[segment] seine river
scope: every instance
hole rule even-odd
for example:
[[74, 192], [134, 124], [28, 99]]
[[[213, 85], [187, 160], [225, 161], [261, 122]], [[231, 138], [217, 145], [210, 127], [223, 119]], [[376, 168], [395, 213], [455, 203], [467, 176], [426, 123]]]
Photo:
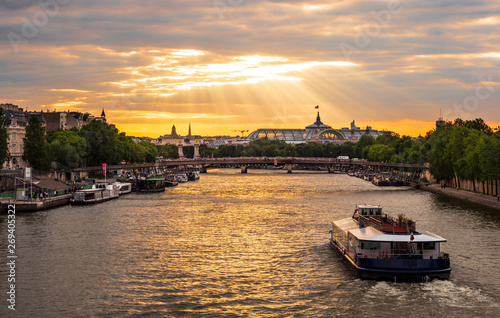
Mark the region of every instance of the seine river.
[[[116, 200], [92, 206], [67, 206], [47, 211], [16, 215], [16, 312], [7, 309], [7, 224], [5, 215], [0, 216], [1, 242], [0, 289], [0, 317], [15, 317], [500, 317], [500, 212], [408, 188], [378, 188], [365, 181], [345, 175], [320, 173], [284, 173], [267, 170], [251, 170], [245, 176], [234, 170], [215, 170], [203, 175], [199, 181], [182, 184], [163, 193], [147, 194], [132, 193]], [[387, 213], [403, 213], [417, 221], [417, 229], [425, 229], [449, 239], [442, 249], [450, 254], [453, 268], [450, 281], [411, 284], [359, 280], [328, 245], [330, 220], [351, 216], [356, 204], [381, 204]]]

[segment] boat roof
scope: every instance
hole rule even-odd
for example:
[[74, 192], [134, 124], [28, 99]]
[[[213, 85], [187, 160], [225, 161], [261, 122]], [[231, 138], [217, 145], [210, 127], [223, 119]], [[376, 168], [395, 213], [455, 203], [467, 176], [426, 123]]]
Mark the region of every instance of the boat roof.
[[413, 233], [414, 238], [412, 241], [410, 240], [411, 234], [400, 234], [384, 233], [374, 228], [369, 226], [364, 228], [357, 228], [348, 231], [351, 233], [359, 240], [373, 241], [380, 242], [442, 242], [446, 242], [446, 239], [436, 234], [425, 231], [421, 231], [417, 233]]
[[333, 223], [333, 224], [342, 230], [346, 232], [350, 230], [359, 228], [358, 224], [350, 217], [351, 218], [347, 218], [331, 222]]
[[357, 205], [357, 208], [378, 208], [382, 207], [379, 205], [375, 205], [365, 204], [363, 205]]
[[93, 188], [91, 189], [84, 189], [78, 190], [75, 192], [96, 192], [106, 190], [105, 188]]
[[149, 178], [147, 179], [145, 180], [147, 181], [163, 181], [163, 178]]

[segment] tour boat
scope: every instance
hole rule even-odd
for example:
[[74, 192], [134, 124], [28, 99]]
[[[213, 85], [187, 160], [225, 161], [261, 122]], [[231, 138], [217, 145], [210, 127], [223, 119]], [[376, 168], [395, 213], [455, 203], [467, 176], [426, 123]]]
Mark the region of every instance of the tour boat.
[[118, 198], [119, 194], [118, 188], [114, 185], [94, 185], [92, 189], [86, 189], [78, 190], [73, 193], [73, 197], [69, 200], [73, 204], [87, 204], [98, 203], [113, 199]]
[[451, 270], [449, 255], [440, 251], [440, 245], [447, 241], [443, 237], [426, 231], [416, 231], [415, 222], [405, 217], [401, 214], [396, 218], [382, 213], [382, 208], [378, 205], [358, 205], [351, 217], [332, 222], [332, 228], [330, 232], [330, 246], [340, 254], [355, 271], [358, 277], [362, 279], [370, 279], [396, 281], [425, 281], [435, 279], [449, 279]]

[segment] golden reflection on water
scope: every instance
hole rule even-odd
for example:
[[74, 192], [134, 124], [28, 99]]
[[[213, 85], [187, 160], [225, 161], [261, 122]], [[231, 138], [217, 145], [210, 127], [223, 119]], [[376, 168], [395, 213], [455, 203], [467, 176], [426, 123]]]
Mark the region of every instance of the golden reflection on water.
[[[144, 302], [154, 299], [148, 306], [164, 306], [177, 308], [183, 312], [218, 312], [239, 313], [254, 310], [256, 305], [272, 312], [288, 307], [292, 303], [296, 306], [304, 306], [308, 301], [295, 299], [305, 296], [294, 289], [298, 286], [306, 285], [319, 257], [327, 258], [324, 263], [331, 261], [332, 255], [325, 242], [327, 225], [324, 221], [310, 219], [299, 210], [301, 205], [297, 201], [312, 189], [283, 183], [278, 187], [276, 176], [249, 176], [245, 178], [228, 176], [228, 182], [209, 183], [212, 176], [204, 175], [199, 182], [182, 185], [158, 196], [141, 197], [141, 214], [149, 220], [140, 225], [136, 224], [133, 231], [127, 231], [128, 241], [142, 242], [136, 253], [147, 252], [143, 263], [134, 267], [131, 277], [146, 276], [124, 288], [127, 294], [142, 295], [137, 301]], [[310, 232], [301, 228], [312, 222], [321, 226], [322, 232], [315, 236], [309, 236]], [[335, 275], [328, 269], [328, 281], [335, 281]], [[320, 284], [306, 288], [331, 288]], [[147, 284], [146, 289], [136, 288], [137, 284]], [[131, 207], [135, 202], [137, 197], [130, 197]], [[311, 241], [315, 239], [319, 239], [320, 245]], [[152, 200], [145, 205], [143, 199]]]

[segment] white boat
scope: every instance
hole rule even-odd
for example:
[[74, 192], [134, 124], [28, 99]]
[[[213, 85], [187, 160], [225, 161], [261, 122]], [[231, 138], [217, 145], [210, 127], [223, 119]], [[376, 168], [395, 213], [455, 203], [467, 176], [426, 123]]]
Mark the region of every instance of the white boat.
[[106, 201], [113, 199], [118, 198], [119, 194], [118, 188], [114, 185], [94, 185], [92, 189], [85, 189], [79, 190], [73, 193], [73, 197], [69, 200], [73, 204], [89, 204], [98, 203]]
[[188, 181], [188, 177], [187, 177], [186, 173], [178, 173], [176, 176], [177, 180], [179, 183], [183, 183]]
[[400, 214], [397, 219], [382, 213], [382, 207], [375, 205], [359, 205], [351, 217], [332, 222], [332, 228], [330, 232], [330, 246], [340, 254], [355, 271], [359, 278], [366, 279], [397, 281], [425, 281], [435, 279], [449, 279], [451, 270], [449, 255], [440, 251], [440, 245], [447, 241], [443, 237], [426, 231], [416, 231], [416, 223]]
[[114, 183], [118, 189], [119, 195], [122, 195], [127, 194], [132, 192], [132, 183], [120, 182], [116, 182]]
[[200, 177], [200, 172], [198, 171], [191, 171], [187, 173], [188, 180], [191, 181], [195, 181], [199, 179]]

